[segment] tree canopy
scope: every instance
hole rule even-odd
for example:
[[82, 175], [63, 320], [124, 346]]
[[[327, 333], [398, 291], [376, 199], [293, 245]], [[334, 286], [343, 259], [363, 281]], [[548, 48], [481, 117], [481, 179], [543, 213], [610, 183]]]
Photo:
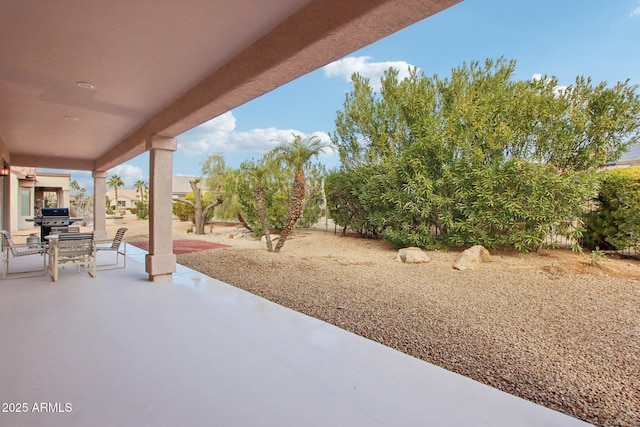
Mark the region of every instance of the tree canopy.
[[[436, 246], [442, 241], [452, 244], [514, 245], [521, 250], [536, 250], [552, 224], [578, 214], [584, 201], [597, 192], [595, 170], [620, 156], [632, 138], [637, 138], [640, 125], [640, 104], [636, 86], [624, 82], [609, 86], [604, 82], [594, 86], [590, 78], [578, 77], [572, 86], [561, 88], [554, 76], [518, 82], [514, 78], [515, 62], [501, 59], [465, 64], [455, 69], [448, 78], [428, 77], [412, 69], [408, 78], [399, 81], [397, 70], [389, 69], [382, 79], [380, 93], [374, 92], [368, 80], [356, 74], [352, 77], [353, 90], [347, 94], [342, 110], [338, 112], [332, 141], [340, 155], [342, 166], [328, 180], [329, 205], [339, 224], [368, 232], [378, 232], [397, 245]], [[339, 215], [340, 206], [348, 206], [352, 213]]]
[[[296, 173], [300, 171], [294, 167], [288, 167], [283, 157], [278, 155], [278, 149], [265, 154], [260, 160], [250, 159], [241, 164], [238, 173], [242, 179], [236, 181], [236, 191], [241, 208], [242, 215], [255, 234], [259, 235], [264, 233], [263, 222], [273, 229], [282, 230], [286, 227]], [[304, 202], [297, 201], [297, 205], [302, 205], [302, 213], [296, 224], [303, 227], [316, 223], [322, 214], [322, 181], [325, 174], [325, 167], [319, 163], [313, 163], [309, 157], [302, 166], [306, 172], [299, 179], [305, 180]], [[266, 217], [266, 221], [261, 221], [258, 212], [257, 194], [263, 199]], [[257, 191], [260, 183], [262, 190]]]

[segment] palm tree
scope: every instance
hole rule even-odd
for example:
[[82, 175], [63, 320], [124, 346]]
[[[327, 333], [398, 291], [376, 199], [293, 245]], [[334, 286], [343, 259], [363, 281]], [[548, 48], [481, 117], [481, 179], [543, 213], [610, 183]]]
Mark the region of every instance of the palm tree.
[[304, 206], [306, 192], [305, 185], [306, 179], [304, 171], [305, 166], [311, 158], [320, 154], [324, 148], [328, 147], [328, 144], [324, 143], [316, 136], [303, 137], [300, 135], [294, 135], [293, 141], [282, 141], [275, 149], [276, 154], [290, 166], [295, 170], [293, 185], [286, 220], [274, 252], [278, 253], [302, 214]]
[[254, 171], [257, 180], [256, 189], [256, 206], [257, 214], [265, 236], [267, 248], [269, 252], [273, 252], [273, 248], [270, 233], [268, 219], [266, 211], [265, 199], [264, 178], [267, 171], [267, 165], [257, 165]]
[[115, 195], [116, 209], [117, 211], [118, 205], [118, 188], [124, 186], [124, 183], [121, 178], [117, 175], [112, 175], [108, 181], [107, 182], [107, 186], [109, 187], [113, 187], [115, 191]]
[[146, 182], [142, 180], [137, 180], [134, 184], [134, 188], [137, 190], [135, 191], [140, 193], [140, 199], [143, 203], [144, 202], [145, 198], [145, 190], [147, 186]]
[[80, 189], [80, 187], [79, 183], [75, 180], [71, 180], [69, 184], [70, 188], [76, 192], [72, 195], [76, 196]]

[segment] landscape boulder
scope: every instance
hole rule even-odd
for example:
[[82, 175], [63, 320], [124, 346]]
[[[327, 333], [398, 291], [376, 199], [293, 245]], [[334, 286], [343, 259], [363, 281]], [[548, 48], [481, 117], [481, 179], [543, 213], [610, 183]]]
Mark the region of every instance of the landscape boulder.
[[426, 253], [422, 249], [415, 247], [407, 247], [399, 250], [396, 258], [396, 261], [404, 263], [426, 263], [430, 261], [430, 259]]
[[491, 262], [490, 255], [489, 251], [481, 245], [476, 245], [462, 252], [458, 257], [456, 261], [453, 266], [454, 269], [461, 270], [475, 269], [482, 265], [483, 263], [487, 263]]

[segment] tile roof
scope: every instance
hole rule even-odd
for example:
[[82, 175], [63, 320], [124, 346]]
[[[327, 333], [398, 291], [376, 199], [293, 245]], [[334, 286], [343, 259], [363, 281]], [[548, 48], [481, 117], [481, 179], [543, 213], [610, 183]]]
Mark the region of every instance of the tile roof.
[[621, 156], [621, 157], [616, 163], [616, 165], [640, 165], [640, 143], [629, 144], [629, 150]]
[[[192, 191], [189, 181], [198, 178], [202, 178], [198, 176], [174, 175], [172, 182], [172, 194], [180, 194], [184, 195]], [[198, 186], [201, 190], [205, 188], [204, 184], [205, 180], [203, 179], [199, 182]]]

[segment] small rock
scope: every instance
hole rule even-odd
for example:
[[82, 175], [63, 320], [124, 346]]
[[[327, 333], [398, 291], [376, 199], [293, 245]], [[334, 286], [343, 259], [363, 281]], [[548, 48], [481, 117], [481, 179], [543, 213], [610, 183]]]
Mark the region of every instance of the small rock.
[[430, 261], [430, 259], [427, 255], [422, 249], [415, 247], [407, 247], [399, 250], [396, 258], [396, 261], [404, 263], [426, 263]]
[[[270, 234], [270, 238], [272, 242], [273, 242], [279, 239], [280, 237], [280, 235], [276, 234]], [[266, 235], [262, 235], [261, 240], [261, 242], [266, 243]]]
[[476, 245], [462, 252], [458, 257], [456, 261], [453, 266], [454, 269], [461, 270], [473, 269], [478, 268], [481, 264], [491, 262], [490, 255], [489, 251], [481, 245]]

